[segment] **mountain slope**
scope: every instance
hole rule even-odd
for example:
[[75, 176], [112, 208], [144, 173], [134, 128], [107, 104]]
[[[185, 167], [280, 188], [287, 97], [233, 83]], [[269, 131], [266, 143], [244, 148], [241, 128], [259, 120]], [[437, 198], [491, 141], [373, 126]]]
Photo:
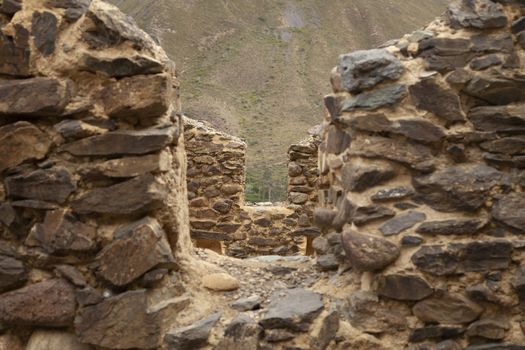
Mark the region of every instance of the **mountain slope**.
[[[322, 115], [322, 95], [330, 91], [328, 75], [343, 47], [347, 51], [370, 48], [417, 29], [444, 11], [448, 0], [153, 0], [109, 0], [125, 12], [133, 16], [142, 27], [157, 39], [176, 63], [181, 77], [184, 113], [193, 118], [210, 121], [216, 127], [246, 139], [248, 143], [248, 165], [249, 199], [266, 200], [283, 199], [286, 179], [286, 150], [289, 145], [305, 137], [308, 129], [319, 122]], [[273, 193], [280, 193], [279, 198], [261, 198], [256, 195], [263, 192], [263, 177], [272, 177]]]

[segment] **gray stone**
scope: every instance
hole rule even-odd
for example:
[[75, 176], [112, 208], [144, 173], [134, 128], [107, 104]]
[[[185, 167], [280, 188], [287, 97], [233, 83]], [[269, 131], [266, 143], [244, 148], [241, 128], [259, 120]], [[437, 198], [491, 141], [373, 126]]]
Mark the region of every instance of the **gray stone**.
[[67, 199], [77, 188], [74, 178], [66, 168], [60, 167], [55, 167], [50, 169], [38, 170], [25, 174], [6, 177], [5, 182], [6, 192], [9, 197], [31, 199], [43, 201], [47, 201], [57, 203], [64, 203]]
[[210, 332], [214, 325], [219, 321], [221, 314], [219, 313], [215, 313], [209, 317], [196, 322], [189, 326], [169, 331], [164, 338], [169, 350], [189, 350], [198, 349], [207, 345]]
[[37, 77], [37, 78], [18, 80], [0, 80], [0, 116], [10, 115], [21, 116], [37, 116], [41, 117], [48, 116], [60, 116], [63, 112], [65, 107], [69, 101], [69, 90], [67, 81], [62, 81], [52, 78]]
[[473, 345], [469, 346], [463, 350], [525, 350], [525, 346], [523, 345], [507, 343], [489, 343], [491, 344]]
[[69, 265], [58, 265], [54, 271], [56, 275], [63, 278], [68, 281], [72, 284], [77, 287], [83, 288], [87, 286], [87, 282], [82, 273], [78, 269], [73, 266]]
[[64, 16], [68, 21], [73, 22], [77, 20], [84, 15], [91, 4], [92, 0], [47, 0], [47, 5], [51, 6], [65, 9], [65, 13]]
[[57, 37], [58, 26], [58, 21], [56, 16], [51, 12], [46, 11], [42, 12], [33, 12], [32, 23], [32, 34], [35, 46], [38, 50], [43, 56], [48, 56], [54, 53], [55, 49], [55, 44]]
[[318, 331], [313, 336], [310, 344], [313, 349], [325, 350], [336, 336], [340, 326], [340, 315], [336, 305], [332, 303], [328, 312], [321, 321], [321, 325]]
[[515, 136], [511, 137], [506, 137], [491, 141], [484, 142], [479, 146], [484, 150], [493, 153], [498, 153], [510, 155], [521, 155], [525, 154], [525, 136]]
[[383, 276], [379, 279], [378, 290], [378, 295], [397, 300], [404, 301], [418, 301], [426, 298], [433, 294], [433, 288], [428, 282], [419, 276], [414, 275], [391, 274]]
[[316, 267], [320, 269], [322, 271], [330, 271], [337, 270], [339, 266], [339, 262], [337, 258], [334, 254], [326, 254], [324, 255], [320, 255], [317, 260], [316, 265]]
[[375, 49], [371, 50], [366, 50], [356, 51], [352, 53], [339, 56], [337, 70], [342, 78], [342, 84], [345, 89], [352, 93], [360, 92], [373, 87], [386, 80], [394, 81], [399, 79], [405, 70], [399, 59], [385, 49]]
[[471, 69], [479, 71], [488, 69], [489, 68], [497, 65], [501, 65], [503, 62], [499, 55], [495, 54], [491, 54], [483, 57], [477, 58], [471, 61], [469, 65]]
[[385, 159], [397, 162], [407, 166], [415, 170], [427, 172], [434, 169], [433, 152], [429, 147], [420, 144], [377, 136], [364, 137], [360, 136], [352, 141], [349, 154], [370, 158], [378, 158]]
[[103, 249], [97, 257], [97, 261], [99, 265], [98, 273], [101, 278], [115, 286], [122, 287], [127, 285], [136, 280], [147, 272], [156, 268], [174, 268], [175, 262], [166, 234], [156, 220], [148, 217], [117, 230], [114, 234], [114, 238], [112, 242]]
[[349, 145], [351, 141], [350, 135], [345, 132], [340, 128], [334, 125], [327, 127], [326, 137], [325, 135], [326, 143], [326, 152], [338, 155], [345, 151]]
[[7, 169], [14, 167], [28, 160], [42, 160], [47, 154], [51, 145], [50, 139], [39, 129], [32, 124], [25, 122], [19, 122], [0, 127], [0, 173]]
[[409, 341], [414, 342], [420, 342], [424, 340], [433, 339], [443, 339], [454, 338], [459, 337], [465, 333], [466, 329], [462, 327], [442, 326], [428, 326], [416, 329], [411, 332], [409, 337]]
[[49, 280], [35, 284], [0, 295], [0, 321], [5, 324], [19, 326], [56, 327], [67, 327], [72, 323], [76, 309], [76, 305], [74, 289], [71, 285], [63, 280], [56, 279], [54, 280]]
[[250, 296], [252, 297], [242, 298], [237, 300], [231, 304], [231, 307], [241, 312], [259, 309], [261, 305], [262, 301], [262, 299], [258, 296]]
[[65, 209], [60, 209], [47, 212], [43, 223], [37, 223], [30, 233], [29, 240], [34, 241], [44, 249], [47, 253], [60, 255], [92, 252], [96, 249], [97, 245], [96, 241], [97, 237], [97, 231], [96, 227], [83, 223]]
[[398, 215], [394, 218], [389, 220], [380, 226], [379, 230], [386, 236], [396, 235], [412, 227], [426, 219], [426, 214], [420, 212], [414, 211], [410, 211], [405, 213]]
[[[463, 39], [441, 38], [430, 38], [421, 41], [419, 44], [418, 54], [426, 60], [428, 70], [436, 70], [443, 73], [457, 69], [461, 69], [466, 66], [468, 62], [480, 53], [472, 52], [472, 44], [471, 40]], [[457, 103], [457, 101], [451, 97], [457, 98], [457, 96], [448, 95], [452, 102]], [[457, 115], [452, 114], [452, 118], [457, 118]], [[425, 96], [422, 92], [421, 97], [425, 99]]]
[[502, 198], [497, 201], [492, 210], [492, 216], [497, 220], [503, 223], [520, 231], [521, 232], [525, 232], [525, 193], [512, 193], [502, 197]]
[[291, 203], [296, 204], [303, 204], [307, 202], [309, 198], [308, 194], [304, 193], [296, 192], [290, 192], [289, 195], [289, 199]]
[[432, 143], [441, 141], [445, 137], [445, 133], [442, 128], [424, 119], [420, 118], [405, 118], [401, 119], [398, 119], [394, 121], [393, 133], [399, 134], [413, 140], [425, 143]]
[[432, 221], [426, 222], [420, 225], [416, 230], [417, 233], [425, 234], [438, 235], [473, 235], [477, 233], [484, 227], [487, 225], [487, 221], [479, 219], [450, 219], [448, 220], [436, 221]]
[[332, 227], [332, 224], [337, 214], [336, 210], [325, 208], [317, 208], [314, 210], [313, 219], [315, 225], [321, 229], [328, 229]]
[[167, 190], [166, 185], [162, 183], [151, 174], [146, 174], [124, 182], [108, 187], [91, 190], [72, 203], [73, 211], [80, 214], [92, 214], [97, 213], [101, 214], [122, 215], [132, 215], [145, 214], [153, 210], [160, 208], [165, 202], [167, 195]]
[[105, 133], [107, 130], [103, 128], [92, 125], [79, 120], [74, 120], [68, 119], [62, 121], [54, 126], [55, 130], [56, 130], [68, 141], [80, 139], [89, 137]]
[[491, 241], [474, 241], [470, 242], [461, 250], [460, 257], [461, 262], [460, 271], [473, 272], [483, 272], [497, 270], [505, 270], [510, 266], [513, 250], [513, 246], [511, 242], [504, 240], [495, 240]]
[[152, 172], [165, 172], [171, 169], [171, 160], [167, 152], [158, 153], [136, 157], [128, 157], [113, 159], [99, 164], [91, 165], [86, 168], [82, 169], [82, 176], [91, 177], [130, 178]]
[[94, 136], [64, 145], [63, 150], [77, 156], [107, 156], [130, 155], [142, 155], [161, 150], [170, 144], [173, 140], [173, 129], [169, 128], [163, 129], [150, 129], [138, 131], [121, 131], [109, 132], [102, 135]]
[[245, 314], [240, 314], [234, 318], [224, 331], [224, 336], [219, 343], [214, 349], [217, 350], [259, 350], [259, 340], [262, 334], [262, 328], [255, 321]]
[[0, 7], [0, 12], [10, 15], [14, 14], [22, 9], [22, 0], [3, 0], [3, 1]]
[[447, 250], [445, 246], [441, 245], [427, 245], [421, 247], [411, 258], [412, 263], [419, 269], [425, 272], [438, 276], [451, 275], [456, 274], [459, 267], [459, 256], [457, 251], [451, 250]]
[[347, 219], [349, 223], [352, 222], [356, 225], [360, 226], [376, 221], [380, 220], [394, 217], [396, 215], [395, 211], [387, 207], [378, 205], [368, 205], [370, 206], [359, 207], [347, 214], [350, 216]]
[[104, 296], [97, 290], [89, 286], [82, 289], [77, 289], [76, 293], [76, 297], [77, 303], [81, 306], [89, 306], [98, 304], [104, 301]]
[[128, 56], [107, 58], [101, 57], [97, 57], [86, 53], [81, 59], [81, 65], [82, 69], [91, 72], [96, 73], [100, 72], [112, 77], [122, 77], [146, 74], [155, 74], [163, 72], [163, 67], [162, 63], [152, 58], [145, 56], [140, 56], [126, 57]]
[[492, 29], [505, 27], [507, 25], [508, 21], [502, 6], [489, 0], [463, 0], [460, 2], [452, 3], [445, 14], [451, 26], [456, 29], [463, 28], [488, 29]]
[[512, 285], [518, 295], [520, 302], [525, 302], [525, 268], [521, 267], [523, 268], [518, 269], [516, 275], [513, 279], [512, 281]]
[[374, 110], [383, 107], [392, 106], [404, 99], [407, 95], [407, 90], [405, 86], [400, 84], [390, 84], [390, 85], [378, 88], [371, 91], [367, 91], [351, 97], [341, 102], [341, 112], [350, 112], [356, 109]]
[[423, 322], [428, 323], [453, 324], [458, 324], [469, 323], [477, 319], [484, 310], [482, 307], [463, 296], [458, 294], [443, 294], [445, 295], [432, 297], [419, 302], [413, 307], [413, 312], [416, 317]]
[[416, 106], [421, 109], [428, 111], [445, 120], [449, 123], [466, 121], [462, 111], [459, 98], [457, 94], [454, 91], [446, 89], [432, 79], [425, 79], [409, 87], [410, 93]]
[[403, 187], [397, 187], [393, 188], [383, 189], [375, 193], [371, 198], [374, 201], [382, 201], [397, 200], [404, 199], [411, 196], [415, 193], [413, 189], [409, 187], [401, 186]]
[[260, 324], [266, 329], [284, 328], [294, 331], [304, 332], [308, 330], [309, 326], [313, 319], [319, 315], [324, 307], [321, 295], [301, 288], [277, 291], [272, 294], [268, 308], [268, 312], [260, 319]]
[[482, 319], [471, 324], [468, 328], [467, 332], [467, 336], [472, 337], [481, 337], [486, 339], [495, 340], [500, 340], [505, 338], [507, 332], [511, 327], [510, 323], [504, 319]]
[[412, 183], [418, 193], [417, 198], [424, 203], [439, 211], [449, 212], [461, 210], [464, 211], [475, 211], [484, 205], [492, 188], [503, 185], [505, 180], [504, 174], [491, 167], [483, 165], [465, 165], [461, 166], [448, 167], [437, 171], [430, 175], [413, 177]]
[[511, 29], [512, 33], [516, 34], [520, 32], [525, 30], [525, 16], [523, 16], [519, 18], [512, 22]]
[[525, 78], [510, 78], [502, 76], [494, 76], [477, 76], [472, 79], [462, 91], [466, 94], [493, 105], [504, 105], [525, 100]]
[[411, 247], [417, 246], [421, 245], [424, 241], [424, 240], [421, 236], [417, 235], [407, 235], [402, 238], [401, 243], [402, 246]]
[[351, 230], [343, 231], [342, 240], [342, 244], [347, 258], [354, 268], [363, 271], [372, 271], [381, 270], [395, 261], [400, 254], [400, 250], [397, 245], [384, 238], [359, 233]]
[[[158, 74], [156, 75], [140, 75], [123, 78], [109, 85], [101, 91], [100, 95], [106, 114], [113, 118], [138, 118], [142, 120], [157, 119], [163, 116], [168, 110], [171, 105], [172, 86], [170, 76], [166, 74]], [[133, 90], [133, 94], [126, 93]]]
[[160, 328], [154, 314], [147, 312], [147, 303], [145, 290], [137, 290], [127, 292], [113, 297], [107, 298], [103, 301], [95, 305], [85, 307], [80, 309], [75, 318], [75, 331], [80, 341], [102, 347], [106, 348], [121, 349], [156, 349], [160, 344]]
[[342, 182], [345, 190], [349, 191], [362, 192], [370, 188], [385, 182], [396, 176], [396, 173], [392, 165], [387, 162], [381, 161], [376, 161], [371, 164], [360, 164], [355, 162], [351, 162], [345, 165], [342, 170]]
[[271, 343], [275, 343], [288, 341], [293, 339], [296, 335], [292, 332], [285, 329], [270, 329], [264, 331], [264, 338], [267, 342]]
[[18, 288], [24, 285], [27, 280], [28, 275], [28, 271], [26, 267], [23, 262], [13, 257], [8, 256], [0, 255], [0, 293], [2, 293], [14, 289]]
[[477, 130], [491, 132], [525, 132], [525, 104], [518, 104], [520, 105], [502, 106], [483, 106], [474, 108], [469, 111], [468, 119], [474, 124], [474, 126]]
[[[6, 35], [0, 29], [0, 73], [13, 76], [26, 77], [30, 75], [30, 55], [29, 38], [30, 36], [28, 30], [19, 24], [14, 24], [14, 35], [10, 36]], [[5, 4], [14, 3], [22, 5], [15, 0], [3, 0], [4, 7], [0, 7], [0, 11], [5, 8]]]

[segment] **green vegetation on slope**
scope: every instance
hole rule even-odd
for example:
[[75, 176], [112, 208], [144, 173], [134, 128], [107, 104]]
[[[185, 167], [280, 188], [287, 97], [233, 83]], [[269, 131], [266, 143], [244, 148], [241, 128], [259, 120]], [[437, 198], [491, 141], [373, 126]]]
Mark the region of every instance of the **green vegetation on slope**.
[[125, 12], [133, 16], [142, 27], [157, 39], [177, 64], [182, 83], [183, 111], [190, 117], [211, 122], [215, 127], [246, 139], [248, 146], [248, 200], [284, 200], [286, 177], [287, 147], [307, 136], [307, 130], [320, 122], [322, 115], [322, 95], [329, 92], [329, 73], [340, 53], [369, 48], [417, 29], [445, 10], [447, 0], [154, 0], [109, 0]]

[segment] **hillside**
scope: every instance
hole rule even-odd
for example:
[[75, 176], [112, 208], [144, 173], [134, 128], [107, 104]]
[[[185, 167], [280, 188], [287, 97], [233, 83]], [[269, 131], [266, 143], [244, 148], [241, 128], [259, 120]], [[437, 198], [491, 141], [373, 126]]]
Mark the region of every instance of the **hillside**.
[[[177, 64], [182, 83], [182, 95], [185, 114], [193, 118], [209, 121], [218, 128], [246, 139], [248, 144], [248, 200], [283, 200], [286, 178], [286, 152], [288, 145], [305, 137], [308, 129], [320, 121], [322, 110], [322, 92], [330, 92], [328, 75], [343, 47], [345, 51], [370, 48], [418, 28], [445, 10], [446, 0], [192, 0], [109, 0], [125, 12], [133, 16], [142, 27], [157, 39]], [[266, 198], [266, 186], [273, 186], [274, 198]]]

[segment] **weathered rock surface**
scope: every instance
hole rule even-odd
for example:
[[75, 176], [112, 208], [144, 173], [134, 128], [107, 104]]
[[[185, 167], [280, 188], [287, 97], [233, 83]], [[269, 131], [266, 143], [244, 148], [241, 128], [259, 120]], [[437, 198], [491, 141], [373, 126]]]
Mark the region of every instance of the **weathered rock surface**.
[[28, 160], [34, 159], [39, 160], [45, 157], [49, 150], [51, 142], [47, 136], [39, 129], [32, 124], [27, 122], [18, 122], [16, 123], [0, 127], [0, 173], [7, 169], [18, 165]]
[[369, 89], [386, 80], [394, 81], [399, 79], [404, 72], [404, 68], [399, 59], [385, 49], [374, 49], [372, 50], [366, 50], [358, 51], [340, 56], [337, 69], [342, 79], [342, 85], [349, 92], [354, 93]]
[[497, 202], [492, 211], [492, 215], [495, 219], [504, 223], [521, 231], [521, 232], [525, 232], [525, 193], [513, 193], [503, 197]]
[[473, 323], [468, 327], [467, 334], [470, 337], [481, 337], [486, 339], [495, 340], [500, 340], [505, 338], [506, 333], [511, 327], [507, 320], [499, 319], [483, 319]]
[[413, 308], [414, 315], [424, 322], [429, 323], [435, 322], [445, 324], [458, 324], [469, 323], [478, 318], [483, 311], [483, 308], [470, 300], [461, 295], [449, 294], [441, 296], [437, 296], [418, 302]]
[[5, 292], [22, 286], [26, 282], [28, 273], [27, 269], [23, 262], [19, 260], [9, 256], [0, 255], [0, 292]]
[[342, 240], [342, 245], [346, 253], [347, 258], [353, 267], [363, 271], [370, 271], [381, 270], [396, 260], [400, 253], [399, 247], [395, 244], [384, 238], [359, 233], [351, 230], [343, 231]]
[[92, 1], [93, 0], [47, 0], [47, 3], [51, 6], [65, 9], [65, 13], [64, 16], [68, 21], [73, 22], [77, 20], [86, 13]]
[[[158, 118], [168, 111], [171, 101], [169, 97], [171, 94], [171, 90], [170, 80], [167, 75], [139, 75], [134, 77], [124, 78], [109, 86], [101, 92], [101, 98], [105, 107], [105, 111], [110, 117], [119, 118], [134, 118], [147, 119]], [[148, 86], [148, 89], [143, 89], [142, 86]], [[126, 93], [133, 90], [134, 94]]]
[[430, 175], [418, 177], [414, 177], [412, 182], [414, 187], [418, 193], [418, 199], [428, 205], [437, 210], [447, 212], [458, 211], [475, 211], [484, 205], [490, 191], [495, 187], [500, 186], [505, 184], [504, 174], [493, 168], [483, 165], [468, 165], [466, 166], [456, 166], [437, 171]]
[[266, 329], [284, 328], [294, 331], [304, 332], [308, 330], [310, 324], [317, 315], [323, 310], [324, 306], [321, 295], [301, 288], [277, 291], [271, 296], [270, 303], [267, 307], [268, 311], [261, 319], [260, 324]]
[[48, 56], [54, 53], [55, 49], [55, 43], [57, 35], [58, 27], [58, 22], [57, 18], [53, 13], [46, 11], [42, 12], [34, 12], [32, 20], [32, 34], [34, 38], [34, 43], [38, 51], [44, 56]]
[[451, 219], [449, 220], [433, 221], [429, 221], [424, 223], [417, 227], [416, 232], [421, 234], [444, 235], [472, 235], [478, 233], [482, 228], [486, 226], [487, 222], [486, 220], [476, 219]]
[[215, 348], [218, 350], [259, 350], [259, 340], [262, 334], [262, 328], [255, 321], [245, 314], [240, 314], [232, 320], [225, 330], [224, 337]]
[[451, 4], [446, 14], [451, 26], [454, 28], [459, 28], [463, 27], [467, 28], [488, 29], [500, 28], [506, 26], [508, 22], [508, 20], [500, 4], [497, 4], [488, 0], [479, 0], [477, 1], [463, 1]]
[[405, 86], [400, 84], [393, 84], [371, 91], [367, 91], [351, 97], [343, 101], [340, 108], [344, 112], [348, 112], [357, 109], [375, 110], [382, 107], [391, 106], [399, 102], [407, 96], [407, 90]]
[[514, 137], [507, 137], [482, 143], [480, 146], [483, 150], [493, 153], [498, 153], [510, 155], [520, 155], [525, 153], [525, 136], [516, 136]]
[[62, 81], [52, 78], [37, 77], [35, 78], [20, 80], [0, 80], [0, 115], [44, 116], [60, 116], [63, 112], [65, 107], [69, 101], [69, 90], [67, 84]]
[[367, 333], [375, 334], [386, 333], [393, 333], [405, 330], [407, 326], [405, 316], [396, 310], [389, 310], [389, 308], [381, 304], [377, 296], [371, 292], [359, 291], [351, 294], [348, 299], [349, 309], [349, 319], [352, 326]]
[[49, 280], [32, 285], [0, 295], [0, 321], [8, 325], [25, 326], [58, 327], [66, 327], [71, 324], [75, 315], [76, 307], [74, 288], [68, 283], [63, 280], [57, 279], [53, 280]]
[[129, 284], [150, 270], [157, 268], [173, 268], [175, 264], [175, 260], [173, 256], [165, 233], [157, 221], [158, 220], [148, 217], [117, 230], [114, 234], [113, 241], [103, 249], [97, 257], [97, 261], [99, 265], [98, 272], [101, 278], [115, 286], [121, 287]]
[[99, 57], [87, 54], [81, 58], [83, 69], [95, 73], [100, 72], [113, 77], [125, 77], [137, 75], [144, 75], [161, 73], [164, 67], [161, 63], [154, 59], [146, 56], [122, 57], [110, 57], [112, 58]]
[[75, 181], [71, 173], [66, 168], [60, 167], [55, 167], [50, 169], [38, 170], [26, 174], [10, 176], [5, 179], [6, 194], [11, 197], [53, 202], [58, 203], [63, 203], [77, 188]]
[[461, 107], [459, 97], [451, 90], [447, 90], [441, 86], [436, 81], [429, 79], [425, 79], [416, 84], [409, 87], [411, 95], [417, 107], [430, 112], [450, 123], [456, 122], [460, 122], [465, 120]]
[[525, 131], [525, 117], [523, 116], [525, 111], [525, 105], [521, 104], [522, 105], [498, 106], [483, 106], [470, 109], [468, 117], [470, 121], [472, 121], [477, 130], [492, 132], [502, 132]]
[[361, 192], [391, 179], [396, 175], [394, 168], [386, 162], [376, 162], [372, 165], [348, 164], [342, 169], [342, 181], [346, 190]]
[[169, 156], [166, 152], [136, 157], [125, 157], [106, 161], [102, 163], [87, 167], [84, 171], [86, 177], [101, 177], [124, 178], [130, 178], [152, 172], [165, 172], [169, 170], [171, 165]]
[[427, 281], [416, 275], [412, 275], [393, 274], [380, 277], [378, 288], [378, 295], [401, 301], [418, 301], [426, 298], [433, 294], [433, 289]]
[[75, 318], [75, 331], [80, 341], [86, 343], [108, 348], [123, 349], [156, 349], [160, 343], [160, 327], [153, 314], [148, 314], [147, 309], [146, 294], [145, 290], [136, 290], [127, 292], [113, 297], [107, 298], [102, 302], [92, 306], [88, 306], [80, 309]]
[[[0, 31], [0, 73], [3, 74], [21, 77], [27, 77], [30, 73], [30, 64], [29, 35], [29, 31], [21, 25], [14, 25], [14, 35], [10, 36], [6, 35], [3, 31]], [[1, 9], [4, 11], [6, 4], [9, 6], [13, 6], [9, 12], [14, 11], [14, 12], [19, 11], [12, 4], [16, 4], [18, 8], [22, 3], [11, 1], [8, 2], [4, 1]]]
[[105, 134], [91, 137], [67, 144], [62, 149], [76, 156], [107, 156], [130, 155], [142, 155], [161, 150], [173, 141], [173, 130], [169, 128], [164, 129], [150, 129], [138, 131], [119, 131], [109, 132]]
[[198, 349], [207, 345], [210, 332], [214, 325], [219, 321], [221, 314], [219, 313], [215, 313], [209, 317], [196, 322], [189, 326], [169, 331], [166, 335], [164, 339], [168, 346], [168, 350], [187, 350]]
[[409, 338], [410, 342], [420, 342], [424, 340], [435, 339], [446, 339], [458, 337], [465, 333], [466, 329], [462, 327], [442, 326], [428, 326], [416, 329], [411, 332]]
[[161, 206], [167, 195], [166, 185], [150, 174], [146, 174], [124, 182], [108, 187], [91, 190], [72, 203], [73, 211], [80, 214], [87, 214], [98, 213], [116, 215], [127, 215], [144, 214]]
[[231, 307], [241, 312], [259, 309], [263, 300], [258, 295], [257, 297], [256, 295], [251, 297], [239, 299], [232, 303]]
[[36, 241], [48, 254], [67, 254], [84, 253], [92, 251], [96, 248], [96, 244], [97, 232], [96, 227], [86, 224], [80, 221], [67, 211], [62, 209], [47, 212], [44, 222], [36, 224], [30, 234], [30, 239]]
[[401, 214], [387, 221], [378, 228], [385, 236], [390, 236], [399, 234], [404, 231], [425, 220], [426, 216], [424, 213], [415, 211], [408, 211], [407, 213]]

